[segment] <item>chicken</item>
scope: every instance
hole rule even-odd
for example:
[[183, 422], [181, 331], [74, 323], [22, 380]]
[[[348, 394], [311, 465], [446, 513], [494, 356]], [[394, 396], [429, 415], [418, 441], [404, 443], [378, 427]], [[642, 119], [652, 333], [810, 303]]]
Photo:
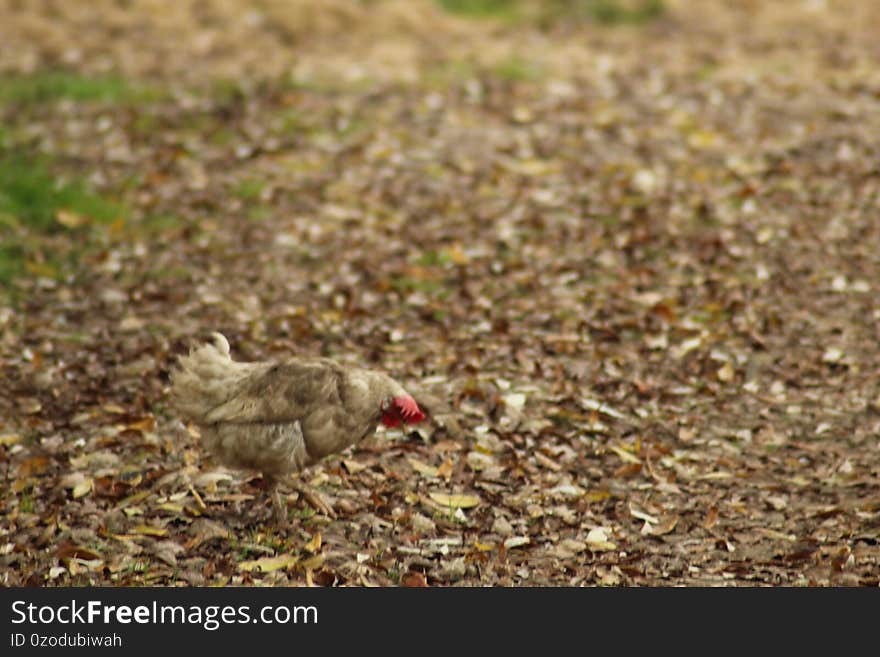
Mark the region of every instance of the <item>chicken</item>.
[[262, 474], [272, 499], [276, 520], [283, 525], [288, 518], [278, 487], [281, 480], [328, 455], [339, 452], [372, 434], [380, 422], [388, 427], [419, 423], [426, 415], [411, 395], [399, 384], [384, 373], [340, 365], [326, 358], [292, 358], [284, 362], [238, 362], [231, 359], [229, 343], [222, 334], [214, 333], [212, 341], [179, 358], [179, 367], [171, 374], [171, 398], [180, 415], [200, 427], [203, 446], [224, 465], [232, 468], [256, 470]]

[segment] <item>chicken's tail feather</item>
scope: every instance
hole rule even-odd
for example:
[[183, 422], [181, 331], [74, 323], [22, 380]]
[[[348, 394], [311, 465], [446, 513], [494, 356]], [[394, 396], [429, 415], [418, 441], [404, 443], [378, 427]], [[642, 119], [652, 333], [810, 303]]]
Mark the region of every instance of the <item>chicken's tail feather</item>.
[[189, 354], [179, 357], [179, 367], [171, 373], [171, 398], [176, 409], [187, 419], [198, 423], [204, 421], [207, 414], [219, 405], [224, 403], [239, 392], [243, 383], [259, 364], [235, 362], [230, 358], [230, 347], [227, 339], [221, 333], [212, 333], [212, 341], [201, 345], [191, 350]]

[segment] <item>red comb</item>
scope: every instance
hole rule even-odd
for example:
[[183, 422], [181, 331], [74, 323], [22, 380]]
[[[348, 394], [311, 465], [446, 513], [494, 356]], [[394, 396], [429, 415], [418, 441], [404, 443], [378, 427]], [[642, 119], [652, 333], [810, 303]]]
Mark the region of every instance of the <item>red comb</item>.
[[425, 415], [416, 402], [410, 395], [395, 397], [394, 402], [400, 411], [401, 417], [408, 423], [414, 424], [420, 422], [425, 419]]

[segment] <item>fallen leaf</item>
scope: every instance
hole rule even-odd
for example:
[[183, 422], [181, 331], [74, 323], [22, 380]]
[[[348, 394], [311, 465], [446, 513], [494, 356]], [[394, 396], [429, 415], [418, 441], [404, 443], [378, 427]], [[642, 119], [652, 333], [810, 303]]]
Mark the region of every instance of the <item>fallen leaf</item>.
[[730, 362], [726, 362], [717, 370], [716, 375], [719, 381], [726, 383], [732, 381], [735, 375], [735, 371], [733, 366]]
[[585, 542], [570, 538], [568, 539], [563, 539], [555, 546], [553, 551], [554, 555], [560, 558], [571, 558], [587, 549], [587, 545]]
[[305, 550], [311, 553], [317, 553], [321, 549], [322, 543], [322, 537], [320, 532], [316, 532], [308, 542], [303, 546]]
[[446, 459], [437, 469], [438, 476], [448, 481], [452, 474], [454, 466], [452, 459]]
[[72, 493], [73, 499], [78, 499], [85, 496], [93, 490], [94, 481], [91, 477], [87, 477], [73, 487]]
[[652, 524], [655, 524], [659, 523], [659, 519], [657, 517], [650, 515], [645, 512], [638, 509], [630, 505], [629, 510], [631, 515], [636, 518]]
[[640, 459], [631, 453], [617, 446], [609, 445], [609, 448], [623, 460], [628, 463], [636, 464], [640, 464], [642, 463]]
[[68, 228], [76, 228], [89, 223], [89, 219], [87, 216], [78, 214], [72, 211], [63, 209], [56, 212], [56, 221], [60, 224]]
[[342, 462], [347, 471], [351, 474], [356, 474], [364, 470], [369, 468], [369, 466], [358, 461], [351, 459], [342, 459]]
[[144, 432], [152, 431], [155, 427], [156, 422], [154, 416], [150, 415], [137, 421], [124, 425], [124, 429]]
[[717, 507], [714, 506], [709, 508], [704, 519], [702, 523], [702, 527], [708, 530], [713, 528], [718, 522], [719, 514]]
[[589, 502], [600, 502], [606, 500], [610, 498], [610, 492], [606, 490], [593, 490], [586, 493], [584, 497]]
[[609, 541], [605, 528], [597, 527], [590, 530], [585, 540], [590, 549], [596, 551], [606, 551], [615, 550], [617, 546], [614, 542]]
[[316, 570], [322, 567], [326, 559], [325, 554], [318, 554], [316, 555], [304, 560], [300, 564], [301, 568], [308, 570]]
[[431, 492], [430, 497], [433, 501], [445, 507], [466, 509], [478, 506], [481, 502], [480, 498], [470, 495], [454, 495], [438, 492]]
[[438, 468], [422, 462], [413, 458], [409, 458], [408, 461], [415, 471], [423, 475], [429, 477], [438, 477]]
[[525, 394], [517, 393], [506, 394], [501, 398], [505, 405], [507, 407], [517, 411], [521, 410], [524, 406], [527, 398]]
[[43, 474], [48, 468], [50, 461], [48, 456], [41, 455], [29, 458], [21, 462], [18, 467], [18, 476], [24, 478]]
[[264, 557], [259, 559], [240, 562], [238, 565], [239, 570], [250, 572], [263, 572], [263, 573], [290, 568], [298, 564], [300, 560], [297, 556], [290, 554], [285, 554], [272, 557]]
[[655, 524], [646, 524], [649, 528], [648, 535], [661, 536], [672, 532], [675, 528], [679, 519], [678, 516], [671, 516]]
[[401, 583], [404, 587], [419, 588], [428, 587], [428, 583], [423, 573], [417, 572], [410, 572], [402, 578]]
[[135, 534], [160, 537], [167, 536], [168, 532], [166, 529], [147, 525], [139, 525], [134, 528], [131, 531]]
[[504, 548], [508, 550], [528, 545], [531, 542], [529, 537], [523, 536], [516, 536], [508, 538], [504, 542]]
[[173, 567], [177, 567], [177, 555], [185, 551], [185, 548], [173, 540], [166, 540], [155, 543], [151, 549], [155, 557], [164, 563]]
[[101, 559], [101, 555], [93, 550], [86, 548], [70, 542], [61, 544], [56, 550], [55, 555], [60, 560], [80, 559], [88, 561]]

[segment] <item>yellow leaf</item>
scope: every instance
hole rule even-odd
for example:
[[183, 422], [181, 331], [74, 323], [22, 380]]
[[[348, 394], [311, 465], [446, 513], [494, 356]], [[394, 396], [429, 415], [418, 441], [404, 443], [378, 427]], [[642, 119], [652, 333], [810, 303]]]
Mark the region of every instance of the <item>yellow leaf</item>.
[[326, 557], [322, 554], [318, 554], [305, 560], [301, 562], [301, 567], [306, 570], [315, 570], [323, 566]]
[[272, 557], [265, 557], [254, 560], [244, 561], [238, 564], [238, 569], [249, 572], [270, 572], [278, 570], [291, 568], [299, 562], [299, 557], [289, 554]]
[[469, 261], [469, 259], [462, 249], [460, 245], [456, 244], [446, 250], [446, 254], [453, 263], [457, 265], [466, 265]]
[[448, 481], [452, 474], [453, 469], [454, 465], [451, 459], [446, 459], [437, 469], [437, 474]]
[[68, 210], [59, 210], [56, 214], [56, 219], [58, 223], [68, 228], [76, 228], [86, 224], [90, 219], [87, 217]]
[[586, 493], [585, 498], [588, 502], [600, 502], [605, 500], [610, 497], [610, 492], [606, 490], [594, 490]]
[[320, 532], [316, 532], [313, 536], [304, 546], [304, 549], [309, 552], [314, 553], [318, 552], [321, 548], [322, 542], [322, 538]]
[[611, 445], [608, 447], [624, 461], [630, 463], [641, 464], [641, 460], [637, 457], [629, 452], [621, 448], [616, 446]]
[[157, 508], [160, 510], [167, 511], [171, 513], [182, 513], [184, 509], [182, 505], [175, 503], [168, 502], [157, 505], [156, 509]]
[[12, 445], [21, 441], [21, 436], [16, 434], [12, 434], [8, 435], [0, 436], [0, 445], [8, 446]]
[[735, 374], [735, 370], [730, 362], [726, 362], [717, 370], [716, 375], [719, 380], [720, 381], [725, 383], [733, 380]]
[[432, 477], [438, 477], [438, 469], [435, 467], [413, 458], [409, 458], [408, 461], [413, 468], [419, 473], [425, 476]]
[[135, 504], [143, 500], [149, 496], [152, 492], [148, 491], [141, 491], [125, 498], [118, 503], [116, 508], [124, 508], [130, 505]]
[[487, 552], [491, 551], [495, 549], [495, 545], [491, 543], [482, 543], [474, 540], [474, 546], [477, 551], [482, 552]]
[[74, 499], [77, 499], [85, 496], [93, 490], [94, 480], [90, 477], [85, 477], [82, 481], [78, 482], [73, 488], [72, 494]]
[[464, 509], [478, 506], [481, 501], [478, 497], [470, 495], [451, 495], [439, 492], [432, 492], [429, 497], [435, 502], [445, 507], [460, 508]]
[[166, 536], [168, 533], [166, 529], [151, 526], [147, 525], [140, 525], [131, 530], [136, 534], [144, 535], [161, 537], [162, 536]]

